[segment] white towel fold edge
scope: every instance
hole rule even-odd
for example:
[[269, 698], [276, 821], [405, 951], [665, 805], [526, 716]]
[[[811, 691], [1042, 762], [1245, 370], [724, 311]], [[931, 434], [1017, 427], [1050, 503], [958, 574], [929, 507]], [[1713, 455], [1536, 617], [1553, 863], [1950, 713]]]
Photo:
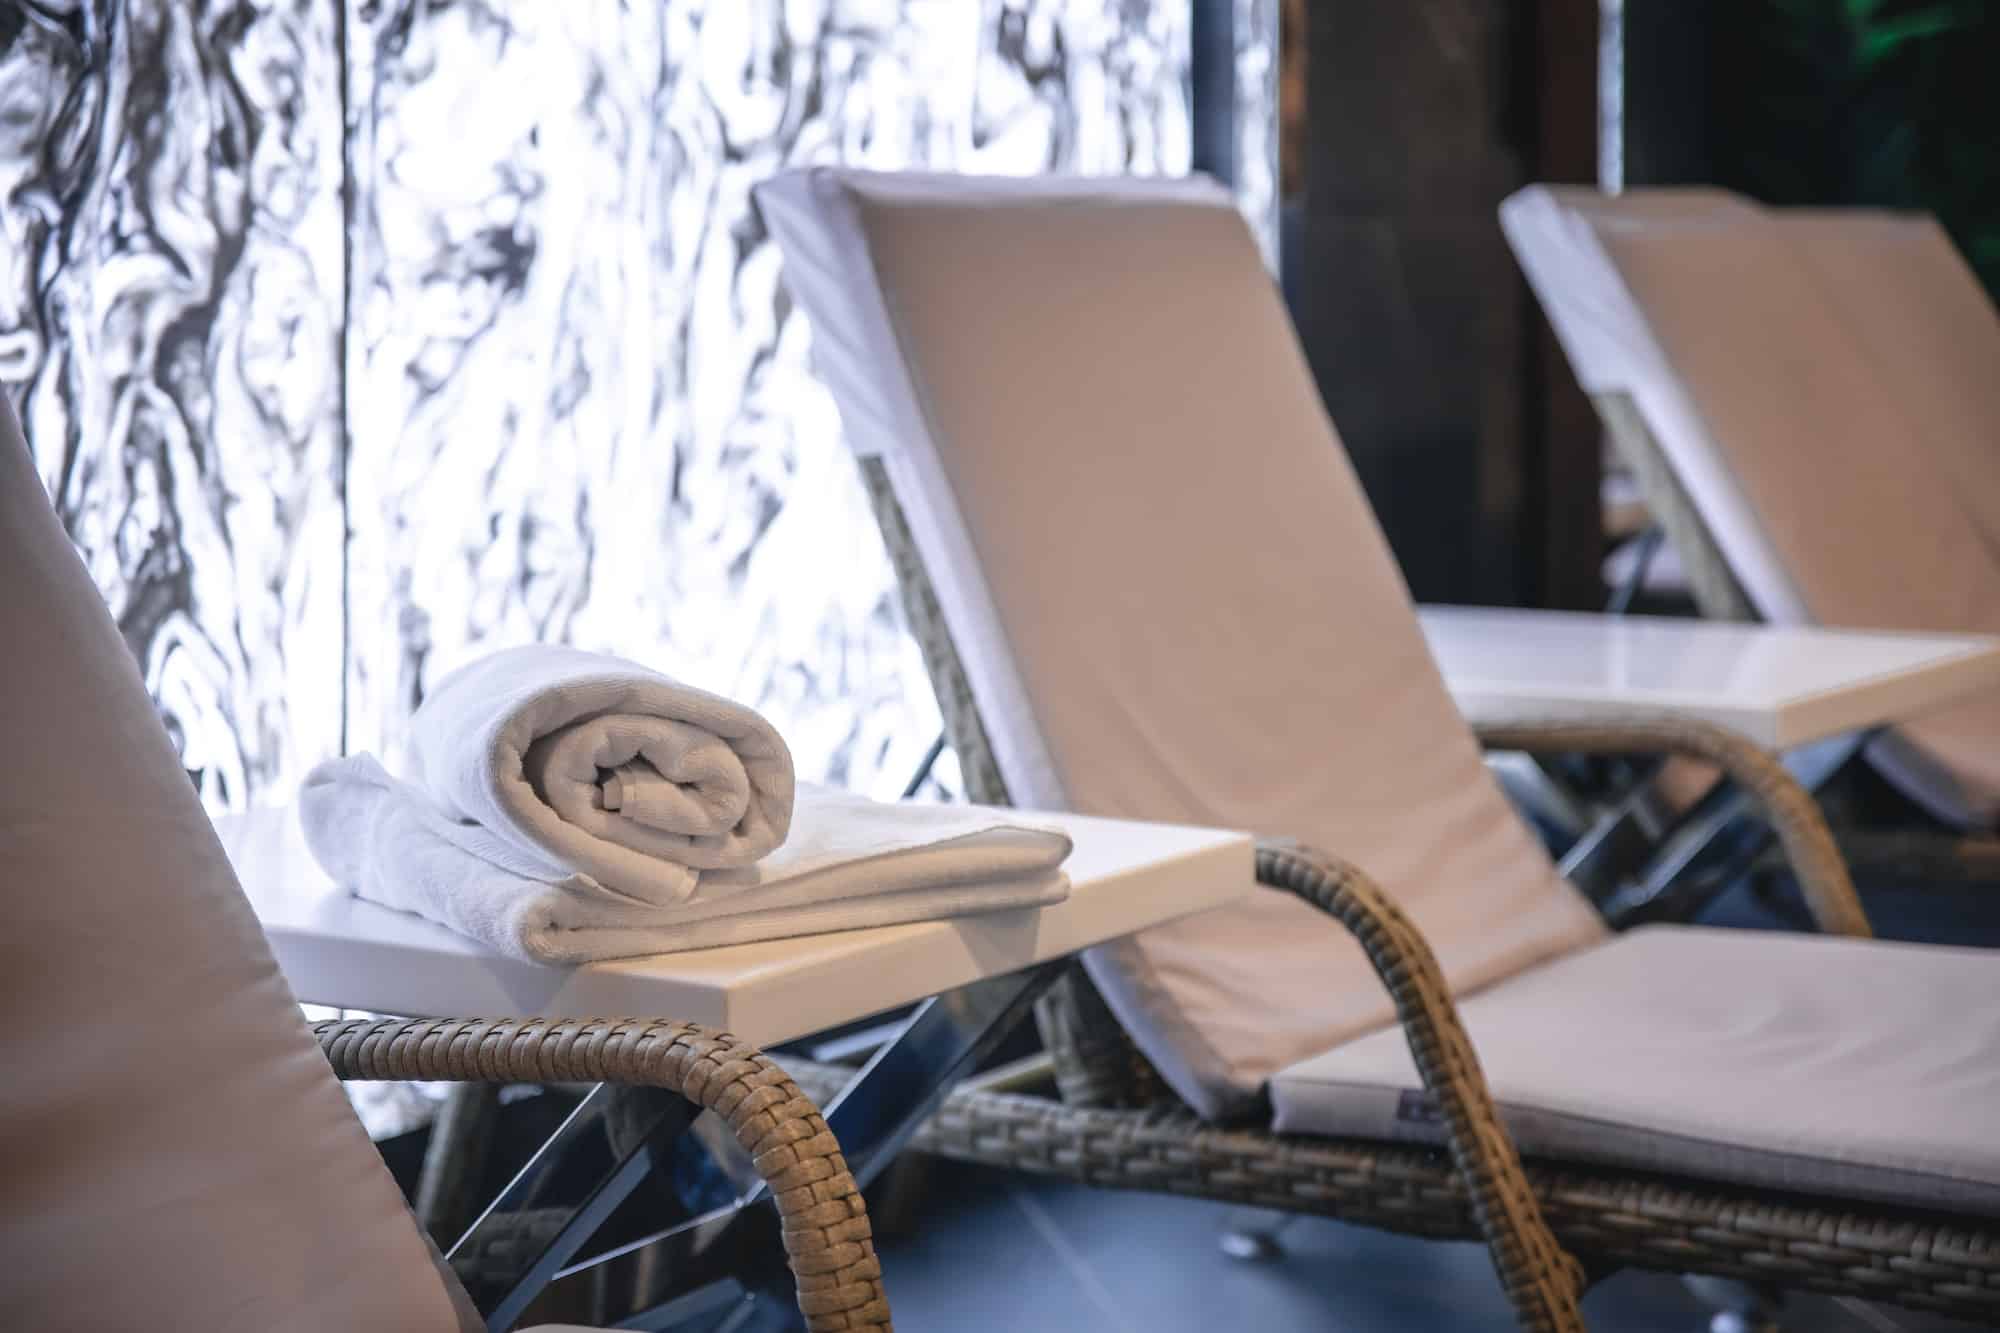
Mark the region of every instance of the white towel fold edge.
[[[1059, 870], [1039, 875], [976, 885], [927, 886], [665, 925], [575, 924], [565, 919], [575, 900], [556, 887], [521, 902], [507, 933], [535, 962], [570, 964], [660, 955], [885, 926], [975, 917], [1065, 902], [1072, 888], [1066, 874]], [[494, 948], [511, 951], [489, 939]]]
[[1045, 905], [1066, 899], [1070, 883], [1060, 867], [1073, 845], [1066, 832], [1008, 819], [1008, 812], [978, 807], [885, 805], [829, 789], [802, 787], [793, 843], [754, 867], [703, 874], [678, 866], [693, 887], [671, 904], [641, 902], [435, 809], [422, 791], [389, 775], [370, 755], [323, 764], [310, 776], [300, 802], [300, 818], [312, 854], [344, 888], [362, 898], [435, 920], [508, 956], [561, 964], [648, 955]]

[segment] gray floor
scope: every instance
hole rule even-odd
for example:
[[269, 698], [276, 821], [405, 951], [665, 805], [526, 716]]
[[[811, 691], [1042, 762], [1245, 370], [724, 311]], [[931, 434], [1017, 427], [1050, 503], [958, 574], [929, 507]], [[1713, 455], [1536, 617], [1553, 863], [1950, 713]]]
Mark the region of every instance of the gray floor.
[[[929, 1183], [921, 1213], [882, 1240], [884, 1270], [898, 1327], [916, 1330], [1082, 1329], [1155, 1333], [1217, 1329], [1280, 1333], [1290, 1330], [1395, 1331], [1511, 1329], [1512, 1323], [1482, 1248], [1403, 1239], [1317, 1219], [1298, 1219], [1283, 1232], [1281, 1258], [1250, 1263], [1223, 1256], [1216, 1241], [1227, 1222], [1249, 1214], [1197, 1201], [1119, 1194], [970, 1168], [940, 1167]], [[1665, 1276], [1627, 1272], [1592, 1290], [1585, 1307], [1592, 1329], [1612, 1333], [1694, 1333], [1707, 1327], [1707, 1312], [1678, 1280]], [[1800, 1333], [1937, 1333], [1966, 1326], [1922, 1316], [1806, 1298], [1788, 1304], [1782, 1328]]]

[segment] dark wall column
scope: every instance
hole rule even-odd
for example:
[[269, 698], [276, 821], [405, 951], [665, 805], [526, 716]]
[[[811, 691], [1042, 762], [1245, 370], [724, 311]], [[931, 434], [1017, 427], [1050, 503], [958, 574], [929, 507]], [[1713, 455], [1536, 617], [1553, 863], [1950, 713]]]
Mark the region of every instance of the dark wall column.
[[1715, 177], [1711, 140], [1714, 115], [1711, 47], [1714, 39], [1716, 15], [1711, 0], [1623, 0], [1624, 184], [1629, 187], [1711, 183]]
[[1190, 16], [1190, 67], [1193, 169], [1213, 176], [1225, 184], [1235, 185], [1236, 171], [1235, 0], [1192, 0]]
[[[1564, 609], [1597, 610], [1604, 605], [1605, 591], [1600, 573], [1604, 549], [1602, 428], [1546, 318], [1532, 298], [1527, 302], [1529, 335], [1527, 477], [1521, 525], [1525, 540], [1525, 595], [1533, 604]], [[1599, 158], [1599, 0], [1538, 0], [1532, 54], [1535, 87], [1536, 179], [1548, 182], [1596, 184]]]
[[[1296, 317], [1320, 388], [1418, 599], [1505, 604], [1549, 600], [1551, 558], [1581, 563], [1594, 575], [1595, 551], [1578, 554], [1578, 539], [1550, 540], [1551, 523], [1577, 524], [1573, 496], [1559, 509], [1549, 507], [1551, 457], [1544, 447], [1538, 318], [1497, 225], [1497, 204], [1534, 174], [1541, 150], [1542, 45], [1551, 31], [1537, 0], [1502, 5], [1491, 0], [1321, 0], [1310, 7], [1304, 221], [1299, 241]], [[1595, 5], [1587, 0], [1584, 79], [1594, 89]], [[1589, 532], [1596, 532], [1594, 455], [1586, 453]], [[1584, 113], [1594, 135], [1594, 92]]]

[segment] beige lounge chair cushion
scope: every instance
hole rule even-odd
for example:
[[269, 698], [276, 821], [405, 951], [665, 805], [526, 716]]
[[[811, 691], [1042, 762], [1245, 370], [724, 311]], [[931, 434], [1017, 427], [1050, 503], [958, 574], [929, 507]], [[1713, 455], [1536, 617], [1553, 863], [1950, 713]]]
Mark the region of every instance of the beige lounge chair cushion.
[[0, 634], [7, 669], [0, 695], [0, 891], [6, 895], [6, 928], [0, 931], [0, 990], [7, 1016], [0, 1052], [0, 1324], [19, 1329], [399, 1330], [470, 1329], [396, 1188], [311, 1038], [142, 684], [134, 660], [50, 508], [11, 411], [0, 401]]
[[1718, 189], [1678, 187], [1638, 190], [1612, 196], [1584, 186], [1530, 185], [1504, 200], [1499, 212], [1501, 227], [1548, 317], [1580, 386], [1588, 393], [1630, 392], [1660, 368], [1660, 351], [1616, 269], [1598, 241], [1600, 229], [1649, 223], [1715, 223], [1733, 216], [1758, 214], [1758, 205], [1742, 196]]
[[[1699, 406], [1720, 461], [1740, 485], [1799, 597], [1799, 615], [1772, 615], [1776, 619], [1891, 630], [2000, 632], [2000, 565], [1946, 453], [1929, 440], [1926, 386], [1896, 380], [1831, 292], [1838, 287], [1801, 259], [1795, 229], [1775, 218], [1707, 230], [1661, 228], [1608, 234], [1605, 243], [1632, 287], [1669, 361]], [[1995, 703], [1987, 701], [1956, 721], [1984, 723], [1977, 736], [1920, 723], [1905, 733], [1918, 742], [1941, 739], [1969, 768], [1946, 762], [1961, 782], [1954, 804], [1969, 818], [1990, 823], [2000, 805], [2000, 736]]]
[[[1462, 1002], [1460, 1010], [1504, 1120], [1524, 1154], [1815, 1194], [1989, 1214], [2000, 1206], [2000, 955], [1990, 951], [1681, 927], [1637, 930], [1512, 978]], [[1429, 1142], [1440, 1139], [1401, 1033], [1392, 1029], [1314, 1057], [1284, 1071], [1272, 1082], [1277, 1128], [1287, 1132]]]
[[[759, 197], [786, 256], [788, 286], [812, 320], [816, 355], [858, 448], [882, 454], [933, 578], [1012, 795], [1022, 804], [1288, 834], [1332, 848], [1377, 876], [1424, 930], [1455, 986], [1474, 988], [1600, 937], [1596, 915], [1559, 877], [1493, 782], [1430, 657], [1400, 575], [1319, 399], [1276, 291], [1229, 196], [1207, 181], [1003, 181], [881, 176], [821, 169], [784, 176]], [[1214, 1117], [1248, 1109], [1277, 1068], [1393, 1019], [1386, 993], [1342, 928], [1290, 897], [1272, 892], [1093, 951], [1085, 961], [1116, 1014], [1184, 1099]]]
[[[1631, 394], [1751, 601], [1772, 622], [1923, 631], [2000, 632], [2000, 331], [2000, 319], [1942, 232], [1928, 220], [1873, 213], [1764, 210], [1732, 197], [1634, 192], [1611, 199], [1585, 190], [1533, 186], [1502, 206], [1503, 226], [1587, 389]], [[2000, 812], [2000, 697], [1917, 720], [1870, 750], [1877, 767], [1938, 814], [1963, 823], [1990, 824]]]
[[[1986, 575], [2000, 583], [2000, 314], [1940, 224], [1929, 216], [1857, 211], [1788, 210], [1776, 216], [1859, 342], [1870, 366], [1907, 420], [1906, 436], [1892, 452], [1919, 450], [1937, 465], [1936, 486], [1961, 508], [1981, 542]], [[1894, 738], [1908, 743], [1875, 756], [1906, 789], [1949, 818], [1991, 826], [2000, 810], [2000, 691], [1909, 721]], [[1927, 627], [2000, 633], [2000, 621]]]
[[1798, 587], [1745, 487], [1728, 463], [1724, 445], [1682, 368], [1670, 359], [1651, 317], [1642, 278], [1627, 272], [1613, 243], [1618, 238], [1649, 237], [1657, 249], [1670, 250], [1676, 239], [1723, 236], [1732, 220], [1765, 216], [1753, 203], [1730, 194], [1632, 191], [1613, 197], [1582, 187], [1530, 186], [1506, 200], [1499, 211], [1502, 226], [1583, 387], [1592, 394], [1621, 393], [1634, 398], [1673, 469], [1747, 594], [1766, 618], [1786, 624], [1810, 619]]
[[1863, 210], [1791, 209], [1772, 213], [1859, 341], [1883, 387], [1909, 415], [1911, 439], [1937, 460], [1991, 552], [2000, 553], [2000, 396], [2000, 313], [1942, 226], [1930, 215]]

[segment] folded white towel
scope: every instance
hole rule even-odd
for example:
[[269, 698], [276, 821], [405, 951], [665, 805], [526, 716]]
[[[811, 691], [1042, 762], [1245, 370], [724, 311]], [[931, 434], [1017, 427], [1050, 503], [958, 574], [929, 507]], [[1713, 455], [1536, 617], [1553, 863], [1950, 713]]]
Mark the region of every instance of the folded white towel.
[[412, 719], [418, 781], [400, 782], [368, 754], [322, 764], [308, 775], [300, 802], [302, 826], [314, 855], [338, 882], [359, 896], [439, 921], [505, 954], [546, 962], [576, 963], [1042, 905], [1066, 898], [1069, 837], [978, 808], [883, 805], [828, 789], [793, 786], [789, 755], [774, 730], [754, 711], [615, 660], [561, 648], [503, 652], [447, 677]]

